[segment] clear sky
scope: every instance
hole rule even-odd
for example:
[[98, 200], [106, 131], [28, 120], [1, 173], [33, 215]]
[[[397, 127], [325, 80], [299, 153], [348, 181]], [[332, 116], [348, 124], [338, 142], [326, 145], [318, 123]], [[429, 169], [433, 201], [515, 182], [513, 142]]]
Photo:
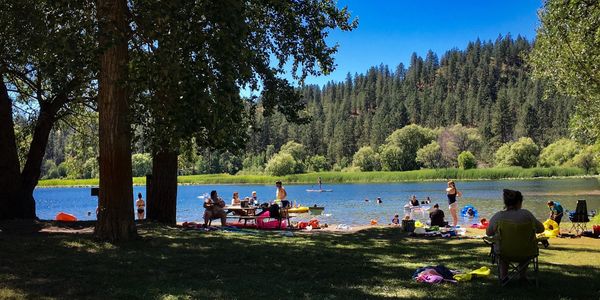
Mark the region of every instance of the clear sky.
[[353, 16], [359, 18], [359, 27], [351, 32], [332, 31], [327, 41], [339, 44], [338, 52], [335, 56], [337, 68], [330, 76], [312, 77], [307, 79], [305, 83], [322, 85], [330, 80], [343, 81], [347, 73], [364, 73], [369, 67], [383, 63], [394, 67], [403, 62], [407, 67], [412, 52], [424, 57], [429, 48], [440, 56], [446, 51], [453, 48], [464, 49], [469, 41], [473, 41], [479, 38], [483, 40], [495, 40], [499, 34], [505, 35], [509, 33], [514, 37], [520, 34], [531, 41], [535, 36], [535, 30], [538, 26], [537, 11], [542, 5], [541, 0], [472, 0], [468, 1], [456, 0], [427, 0], [419, 1], [397, 0], [338, 0], [338, 6], [348, 6]]

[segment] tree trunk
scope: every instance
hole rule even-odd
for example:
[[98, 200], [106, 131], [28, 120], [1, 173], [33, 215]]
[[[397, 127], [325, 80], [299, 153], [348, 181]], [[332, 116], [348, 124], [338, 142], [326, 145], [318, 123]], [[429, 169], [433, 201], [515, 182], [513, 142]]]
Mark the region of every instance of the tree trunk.
[[18, 192], [20, 188], [20, 164], [18, 156], [14, 131], [14, 127], [12, 107], [12, 102], [8, 94], [4, 80], [4, 75], [0, 73], [0, 152], [2, 157], [0, 160], [0, 220], [15, 219], [19, 214], [19, 201]]
[[97, 17], [99, 21], [99, 46], [101, 50], [100, 59], [99, 90], [98, 99], [99, 121], [99, 164], [100, 168], [99, 189], [99, 212], [94, 234], [98, 239], [112, 242], [129, 240], [137, 236], [136, 228], [134, 222], [130, 133], [128, 90], [124, 84], [127, 80], [128, 50], [128, 43], [127, 2], [123, 0], [98, 0]]
[[40, 104], [40, 112], [35, 127], [26, 162], [21, 175], [20, 203], [19, 210], [20, 214], [17, 218], [32, 219], [36, 219], [36, 214], [35, 201], [33, 196], [33, 192], [38, 183], [41, 171], [41, 167], [45, 153], [50, 133], [56, 121], [55, 117], [57, 112], [57, 108], [62, 102], [48, 104]]
[[177, 151], [154, 151], [153, 156], [152, 177], [151, 196], [147, 197], [148, 203], [147, 219], [174, 225], [176, 221], [177, 187], [178, 155]]

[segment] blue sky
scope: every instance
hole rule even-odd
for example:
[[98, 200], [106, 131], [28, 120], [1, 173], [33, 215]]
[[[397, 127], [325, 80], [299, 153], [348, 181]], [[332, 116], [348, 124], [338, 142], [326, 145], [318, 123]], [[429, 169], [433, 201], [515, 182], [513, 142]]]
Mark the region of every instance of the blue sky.
[[330, 44], [339, 43], [338, 52], [335, 56], [337, 68], [330, 76], [313, 77], [307, 78], [306, 83], [322, 85], [331, 80], [338, 81], [344, 80], [347, 73], [364, 73], [369, 67], [383, 63], [394, 67], [401, 63], [407, 64], [413, 51], [423, 57], [430, 48], [441, 57], [444, 52], [453, 48], [464, 49], [469, 41], [473, 41], [479, 38], [483, 40], [495, 40], [499, 34], [504, 35], [510, 33], [514, 38], [519, 34], [531, 40], [535, 37], [535, 30], [538, 26], [537, 11], [542, 5], [541, 0], [512, 0], [498, 1], [478, 0], [464, 1], [458, 0], [412, 1], [390, 0], [339, 0], [338, 5], [348, 7], [354, 17], [359, 17], [359, 27], [351, 32], [332, 31], [328, 39]]

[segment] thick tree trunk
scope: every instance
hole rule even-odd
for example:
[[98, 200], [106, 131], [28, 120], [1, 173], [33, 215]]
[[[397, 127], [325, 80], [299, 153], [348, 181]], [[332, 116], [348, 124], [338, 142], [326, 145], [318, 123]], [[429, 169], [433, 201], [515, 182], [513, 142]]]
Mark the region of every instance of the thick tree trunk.
[[132, 173], [128, 95], [127, 87], [123, 84], [127, 81], [128, 45], [127, 1], [121, 0], [98, 0], [98, 6], [97, 16], [100, 25], [99, 36], [99, 45], [101, 49], [98, 104], [99, 116], [99, 163], [100, 167], [99, 190], [99, 214], [95, 229], [96, 238], [112, 242], [129, 240], [137, 236], [136, 228], [134, 223]]
[[20, 207], [19, 211], [21, 214], [18, 218], [32, 219], [36, 218], [35, 201], [33, 197], [33, 192], [38, 183], [40, 176], [42, 164], [50, 133], [55, 123], [55, 116], [57, 112], [57, 106], [64, 102], [57, 102], [49, 105], [44, 104], [40, 105], [40, 112], [34, 130], [32, 140], [25, 165], [21, 174], [20, 199]]
[[8, 94], [4, 80], [3, 74], [0, 73], [0, 155], [2, 156], [0, 160], [0, 220], [4, 220], [17, 218], [19, 214], [19, 191], [21, 182], [20, 171], [20, 166], [16, 144], [14, 129], [12, 106], [12, 102]]
[[152, 183], [150, 195], [147, 199], [147, 219], [169, 224], [176, 224], [176, 218], [177, 190], [178, 153], [174, 151], [159, 151], [153, 153], [152, 179]]

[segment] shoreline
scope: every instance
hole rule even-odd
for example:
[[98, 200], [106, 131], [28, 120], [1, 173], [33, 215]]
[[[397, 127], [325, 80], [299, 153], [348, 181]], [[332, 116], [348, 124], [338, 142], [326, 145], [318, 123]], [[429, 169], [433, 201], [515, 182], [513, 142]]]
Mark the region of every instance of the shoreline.
[[[596, 178], [600, 180], [600, 175], [586, 175], [581, 173], [579, 169], [567, 168], [545, 168], [523, 169], [519, 168], [497, 169], [491, 169], [474, 169], [481, 170], [481, 175], [472, 170], [449, 169], [388, 172], [381, 171], [375, 172], [330, 172], [295, 174], [277, 177], [266, 175], [239, 175], [219, 174], [187, 175], [178, 177], [178, 186], [199, 185], [267, 185], [278, 180], [282, 180], [288, 185], [314, 184], [320, 176], [326, 184], [372, 184], [426, 182], [441, 182], [451, 179], [463, 181], [526, 180], [578, 179]], [[94, 179], [60, 179], [40, 180], [37, 187], [41, 188], [64, 187], [98, 187], [98, 178]], [[146, 185], [145, 177], [134, 177], [132, 186], [142, 186]], [[543, 176], [538, 173], [546, 174], [550, 176]]]

